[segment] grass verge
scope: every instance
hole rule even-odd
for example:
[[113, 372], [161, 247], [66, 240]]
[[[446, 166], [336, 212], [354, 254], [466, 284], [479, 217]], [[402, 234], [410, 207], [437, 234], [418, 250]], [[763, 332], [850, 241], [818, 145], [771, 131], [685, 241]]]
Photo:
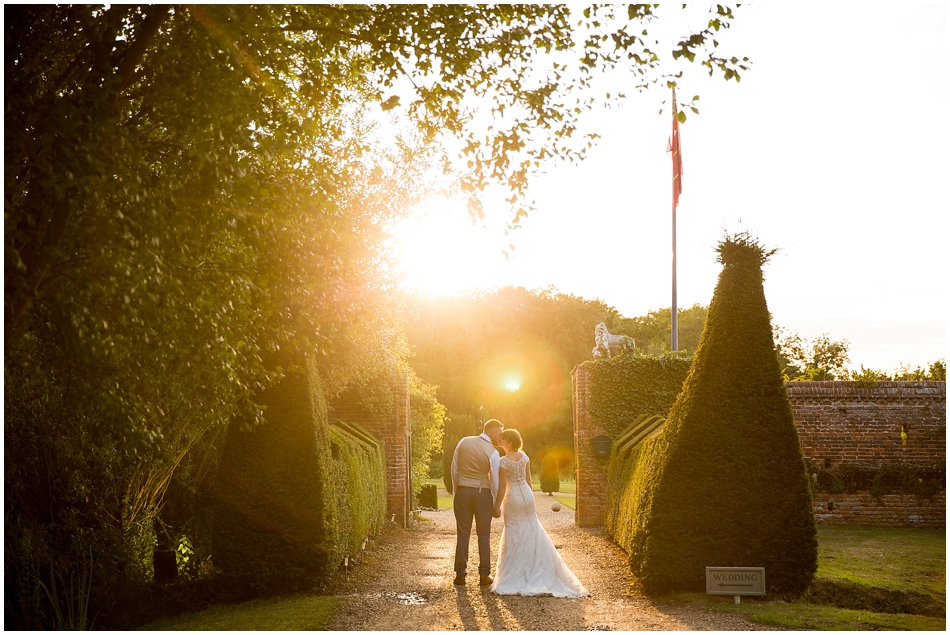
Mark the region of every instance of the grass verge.
[[692, 593], [675, 594], [662, 600], [659, 604], [691, 605], [741, 614], [757, 624], [809, 630], [901, 630], [946, 631], [945, 584], [946, 537], [944, 530], [897, 528], [819, 526], [819, 567], [815, 580], [802, 598], [792, 601], [771, 598], [743, 598], [740, 605], [735, 605], [732, 597], [721, 597]]
[[255, 600], [236, 605], [227, 604], [214, 606], [203, 611], [160, 620], [147, 625], [137, 630], [181, 630], [200, 631], [211, 630], [220, 631], [243, 630], [321, 630], [325, 628], [333, 614], [337, 600], [333, 597], [323, 596], [295, 596], [290, 597]]
[[709, 597], [710, 608], [743, 615], [758, 624], [788, 628], [815, 630], [890, 630], [945, 631], [946, 622], [945, 618], [908, 614], [885, 613], [863, 610], [846, 609], [830, 606], [812, 604], [801, 600], [793, 602], [785, 602], [778, 600], [743, 598], [741, 604], [735, 605], [732, 598]]

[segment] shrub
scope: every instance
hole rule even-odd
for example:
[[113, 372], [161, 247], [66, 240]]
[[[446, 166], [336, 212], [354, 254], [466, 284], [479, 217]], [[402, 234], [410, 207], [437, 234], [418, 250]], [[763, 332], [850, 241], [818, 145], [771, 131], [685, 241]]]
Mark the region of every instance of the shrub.
[[557, 458], [554, 452], [548, 452], [543, 460], [540, 475], [540, 487], [542, 492], [551, 493], [559, 491], [560, 480], [558, 463]]
[[931, 497], [940, 492], [945, 491], [946, 469], [939, 467], [892, 465], [871, 466], [843, 464], [834, 469], [808, 467], [814, 478], [814, 489], [831, 494], [852, 494], [862, 491], [869, 491], [872, 495], [879, 496], [886, 494], [911, 494], [921, 497]]
[[433, 484], [424, 484], [421, 489], [418, 500], [419, 506], [425, 508], [434, 509], [438, 509], [438, 488]]
[[640, 443], [631, 478], [636, 482], [637, 498], [625, 521], [631, 524], [629, 546], [631, 568], [648, 592], [704, 589], [704, 566], [765, 566], [770, 593], [802, 594], [817, 570], [817, 538], [808, 478], [793, 415], [776, 357], [760, 269], [771, 254], [745, 233], [725, 238], [717, 248], [722, 268], [697, 352], [685, 383], [662, 430]]

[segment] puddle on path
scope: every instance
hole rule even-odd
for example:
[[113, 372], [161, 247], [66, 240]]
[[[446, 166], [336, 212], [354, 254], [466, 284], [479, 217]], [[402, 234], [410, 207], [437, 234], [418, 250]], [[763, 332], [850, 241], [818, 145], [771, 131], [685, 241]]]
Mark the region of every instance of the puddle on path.
[[394, 597], [399, 603], [407, 605], [421, 605], [427, 602], [425, 595], [413, 592], [404, 592], [402, 593], [390, 593], [385, 595], [390, 597]]

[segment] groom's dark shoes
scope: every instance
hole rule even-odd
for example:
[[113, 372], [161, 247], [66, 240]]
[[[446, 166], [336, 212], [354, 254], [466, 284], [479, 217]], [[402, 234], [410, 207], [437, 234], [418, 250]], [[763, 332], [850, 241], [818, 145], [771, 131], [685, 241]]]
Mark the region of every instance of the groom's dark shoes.
[[465, 584], [465, 575], [459, 574], [457, 574], [454, 580], [454, 584], [457, 585], [464, 586]]
[[487, 586], [492, 584], [493, 580], [491, 576], [487, 575], [480, 575], [480, 580], [479, 582], [480, 586]]

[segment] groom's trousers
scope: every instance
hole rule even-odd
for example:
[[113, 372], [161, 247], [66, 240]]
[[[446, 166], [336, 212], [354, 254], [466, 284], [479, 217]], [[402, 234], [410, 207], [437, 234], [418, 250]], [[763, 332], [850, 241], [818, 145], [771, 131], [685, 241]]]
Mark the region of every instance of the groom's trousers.
[[491, 488], [458, 487], [455, 492], [453, 507], [457, 524], [457, 540], [455, 560], [455, 571], [457, 575], [466, 575], [473, 516], [475, 521], [479, 556], [479, 574], [483, 576], [490, 575], [491, 568], [490, 553], [490, 535], [493, 507]]

